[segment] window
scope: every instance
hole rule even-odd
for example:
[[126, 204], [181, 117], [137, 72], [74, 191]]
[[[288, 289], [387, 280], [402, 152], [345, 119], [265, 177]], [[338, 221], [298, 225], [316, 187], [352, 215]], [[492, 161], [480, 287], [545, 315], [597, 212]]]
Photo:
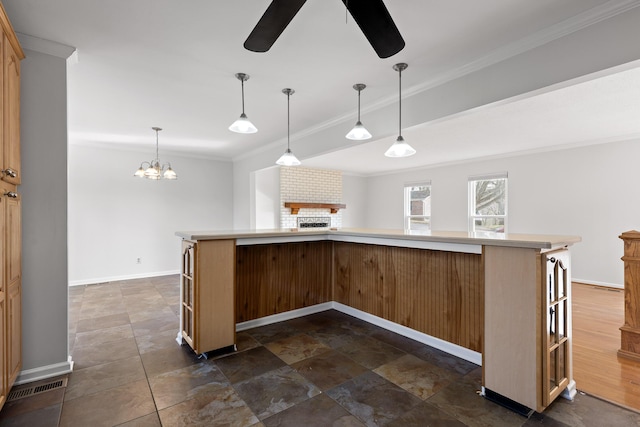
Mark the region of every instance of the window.
[[507, 173], [469, 177], [469, 232], [479, 232], [506, 233], [507, 223]]
[[418, 184], [407, 184], [404, 188], [404, 221], [405, 229], [412, 230], [430, 230], [431, 208], [431, 181]]

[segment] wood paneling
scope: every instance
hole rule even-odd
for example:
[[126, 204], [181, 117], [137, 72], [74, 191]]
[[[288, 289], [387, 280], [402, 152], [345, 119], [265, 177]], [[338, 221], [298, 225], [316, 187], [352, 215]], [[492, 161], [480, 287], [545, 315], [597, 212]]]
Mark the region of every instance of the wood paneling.
[[332, 241], [241, 246], [236, 247], [237, 264], [236, 269], [236, 322], [242, 322], [326, 302], [331, 301], [331, 269]]
[[620, 345], [620, 334], [619, 327], [624, 319], [624, 295], [623, 290], [573, 283], [573, 373], [577, 389], [611, 402], [640, 411], [640, 362], [616, 355]]
[[334, 272], [335, 278], [334, 299], [338, 302], [478, 352], [482, 351], [484, 273], [481, 255], [419, 249], [381, 246], [354, 243], [334, 242]]

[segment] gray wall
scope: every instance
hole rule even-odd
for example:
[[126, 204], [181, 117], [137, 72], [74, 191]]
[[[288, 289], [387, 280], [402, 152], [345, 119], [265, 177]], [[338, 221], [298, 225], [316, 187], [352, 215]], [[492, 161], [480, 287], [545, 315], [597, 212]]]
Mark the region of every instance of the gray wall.
[[232, 228], [232, 163], [160, 152], [160, 161], [170, 161], [173, 169], [179, 174], [176, 181], [152, 181], [131, 176], [143, 160], [150, 161], [154, 151], [133, 151], [95, 146], [69, 144], [69, 174], [68, 196], [69, 216], [69, 285], [87, 284], [176, 273], [180, 270], [180, 240], [174, 233], [179, 230], [219, 230]]
[[26, 58], [22, 62], [21, 130], [22, 168], [22, 184], [19, 188], [22, 199], [23, 259], [22, 269], [23, 305], [23, 369], [18, 381], [33, 379], [68, 369], [67, 298], [67, 140], [66, 59], [26, 50]]

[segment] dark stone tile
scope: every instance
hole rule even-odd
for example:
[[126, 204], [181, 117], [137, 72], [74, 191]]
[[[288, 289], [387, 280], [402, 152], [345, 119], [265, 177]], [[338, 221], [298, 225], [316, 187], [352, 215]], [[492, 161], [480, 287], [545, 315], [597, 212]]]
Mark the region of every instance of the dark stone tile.
[[321, 393], [319, 389], [299, 374], [289, 366], [285, 366], [279, 369], [269, 371], [261, 375], [239, 383], [234, 384], [234, 388], [260, 420], [282, 411]]
[[163, 426], [177, 427], [188, 426], [208, 426], [212, 427], [221, 426], [252, 426], [260, 421], [232, 387], [227, 387], [212, 393], [200, 393], [193, 398], [159, 411], [159, 415]]
[[461, 377], [409, 354], [405, 355], [373, 370], [379, 375], [423, 400], [427, 399], [452, 382]]
[[275, 341], [272, 341], [264, 345], [269, 350], [288, 364], [291, 364], [299, 361], [325, 352], [330, 350], [330, 347], [318, 341], [306, 334], [293, 335], [294, 336]]
[[60, 423], [60, 427], [94, 426], [112, 426], [142, 417], [156, 411], [152, 396], [146, 379], [107, 390], [64, 402]]
[[457, 381], [450, 384], [428, 399], [427, 402], [470, 426], [485, 427], [508, 427], [521, 426], [527, 419], [512, 411], [486, 399], [479, 394], [481, 387], [481, 368], [478, 368]]
[[370, 369], [374, 369], [382, 365], [398, 358], [406, 354], [402, 351], [394, 347], [373, 338], [367, 336], [355, 339], [351, 343], [338, 348], [337, 350], [353, 359], [360, 364]]
[[77, 327], [76, 332], [78, 333], [91, 331], [125, 325], [129, 325], [130, 323], [129, 317], [127, 313], [123, 312], [115, 314], [101, 317], [82, 319], [77, 322]]
[[299, 334], [299, 330], [292, 326], [286, 322], [281, 322], [246, 330], [245, 332], [262, 344], [264, 344], [281, 339], [290, 337]]
[[3, 427], [57, 427], [59, 424], [60, 416], [62, 408], [62, 404], [60, 403], [54, 405], [23, 413], [19, 415], [8, 417], [3, 412], [0, 416], [0, 426]]
[[74, 347], [86, 346], [90, 346], [131, 338], [134, 336], [130, 324], [118, 326], [91, 331], [76, 333], [76, 335]]
[[636, 413], [585, 394], [578, 393], [572, 402], [562, 398], [558, 398], [545, 410], [544, 415], [555, 420], [571, 426], [583, 427], [592, 426], [622, 427], [633, 426], [640, 426], [640, 413]]
[[180, 322], [179, 317], [173, 314], [169, 314], [165, 316], [153, 318], [130, 324], [132, 328], [135, 336], [143, 336], [163, 332], [174, 331], [174, 336], [176, 336], [180, 327]]
[[163, 409], [194, 397], [201, 393], [214, 392], [230, 386], [229, 381], [216, 366], [211, 363], [200, 363], [165, 373], [149, 378], [149, 382], [157, 409]]
[[70, 400], [119, 386], [146, 378], [144, 369], [142, 365], [140, 357], [136, 355], [130, 358], [119, 360], [112, 362], [93, 366], [81, 369], [76, 369], [70, 374], [64, 398], [66, 401]]
[[461, 375], [465, 375], [479, 367], [479, 366], [475, 364], [450, 354], [430, 346], [424, 345], [410, 353], [439, 367], [453, 371]]
[[160, 332], [156, 332], [149, 335], [139, 335], [135, 337], [139, 352], [141, 354], [162, 349], [171, 348], [179, 345], [176, 340], [177, 336], [177, 330], [174, 329]]
[[364, 373], [367, 369], [358, 364], [348, 357], [333, 350], [321, 354], [301, 361], [290, 366], [317, 386], [324, 391], [328, 390], [346, 381]]
[[[2, 419], [12, 417], [17, 417], [29, 413], [61, 404], [63, 400], [65, 392], [65, 388], [60, 388], [50, 391], [11, 401], [5, 403], [0, 414]], [[32, 383], [19, 387], [15, 387], [11, 390], [18, 390], [32, 387], [34, 383]]]
[[417, 351], [426, 346], [426, 345], [410, 338], [408, 338], [394, 332], [381, 328], [381, 329], [369, 335], [370, 336], [383, 342], [399, 349], [407, 353], [413, 353]]
[[246, 351], [237, 353], [215, 360], [215, 363], [232, 383], [238, 383], [286, 365], [287, 364], [264, 347], [258, 347]]
[[267, 418], [263, 420], [263, 424], [267, 427], [298, 427], [302, 426], [309, 427], [342, 426], [361, 427], [365, 425], [325, 394], [321, 394], [314, 397]]
[[391, 383], [373, 372], [368, 372], [326, 392], [327, 395], [333, 399], [368, 426], [384, 425], [404, 414], [422, 402], [422, 401], [408, 392]]
[[157, 413], [153, 413], [121, 424], [116, 427], [162, 427]]
[[79, 369], [111, 362], [136, 356], [139, 354], [135, 340], [131, 338], [124, 339], [95, 345], [81, 346], [74, 346], [73, 351], [74, 368]]
[[324, 343], [331, 348], [336, 349], [350, 345], [359, 338], [367, 335], [357, 335], [346, 330], [339, 325], [335, 324], [323, 327], [319, 329], [306, 331], [306, 333], [319, 341]]
[[526, 427], [542, 426], [549, 427], [572, 427], [562, 422], [558, 421], [543, 414], [535, 413], [521, 426]]
[[236, 341], [237, 351], [239, 352], [254, 348], [260, 346], [261, 344], [246, 332], [237, 332], [236, 335]]
[[425, 426], [434, 427], [464, 427], [465, 424], [446, 413], [428, 403], [425, 402], [418, 405], [394, 420], [390, 422], [387, 426], [392, 427], [421, 427]]
[[149, 377], [178, 369], [184, 367], [192, 365], [199, 362], [199, 358], [187, 344], [181, 346], [176, 343], [174, 347], [169, 347], [141, 354], [141, 359], [147, 375]]

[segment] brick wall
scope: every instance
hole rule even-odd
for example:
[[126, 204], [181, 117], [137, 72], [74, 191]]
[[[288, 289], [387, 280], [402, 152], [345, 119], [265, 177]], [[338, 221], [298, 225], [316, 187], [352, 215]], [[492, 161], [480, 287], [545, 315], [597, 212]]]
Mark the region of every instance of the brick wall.
[[342, 203], [342, 173], [337, 171], [297, 167], [291, 167], [281, 166], [280, 171], [280, 204], [281, 208], [280, 217], [280, 228], [297, 228], [297, 217], [326, 217], [331, 218], [331, 227], [342, 227], [342, 211], [332, 215], [328, 209], [314, 209], [302, 208], [297, 215], [291, 215], [290, 209], [283, 206], [285, 202], [337, 203]]

